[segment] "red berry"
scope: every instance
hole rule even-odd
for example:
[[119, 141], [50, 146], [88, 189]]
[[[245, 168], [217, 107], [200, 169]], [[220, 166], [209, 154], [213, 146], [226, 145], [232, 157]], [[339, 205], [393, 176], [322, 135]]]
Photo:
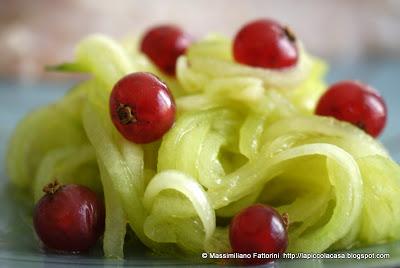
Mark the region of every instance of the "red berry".
[[170, 129], [174, 122], [176, 110], [174, 100], [167, 86], [155, 76], [149, 73], [138, 72], [125, 76], [115, 84], [110, 97], [110, 110], [112, 121], [121, 134], [127, 139], [133, 142], [141, 144], [145, 143], [149, 143], [159, 139]]
[[152, 61], [156, 65], [164, 72], [169, 75], [175, 75], [175, 71], [176, 61], [179, 56], [185, 53], [186, 49], [190, 45], [191, 41], [191, 37], [181, 29], [179, 27], [171, 25], [162, 25], [150, 29], [144, 36], [141, 43], [141, 51], [147, 55]]
[[33, 220], [36, 232], [40, 239], [47, 248], [53, 250], [69, 252], [77, 252], [86, 251], [92, 247], [103, 233], [105, 221], [104, 206], [103, 202], [99, 199], [93, 191], [83, 186], [70, 184], [71, 185], [62, 186], [56, 182], [48, 185], [44, 189], [46, 195], [41, 198], [35, 207]]
[[[288, 244], [287, 228], [287, 223], [276, 210], [268, 206], [260, 204], [256, 204], [245, 209], [235, 216], [232, 221], [230, 227], [230, 240], [231, 246], [234, 252], [241, 253], [284, 253]], [[245, 259], [244, 261], [248, 264], [260, 264], [272, 261], [272, 259]]]
[[331, 116], [339, 120], [346, 121], [359, 127], [372, 136], [376, 137], [381, 133], [385, 126], [387, 117], [387, 109], [384, 101], [377, 91], [370, 87], [357, 81], [341, 81], [330, 86], [330, 87], [320, 99], [316, 109], [316, 115]]
[[298, 49], [296, 43], [296, 39], [293, 33], [286, 27], [273, 20], [267, 19], [260, 19], [249, 23], [242, 27], [235, 37], [233, 47], [233, 54], [236, 61], [243, 64], [257, 67], [261, 67], [275, 69], [279, 69], [294, 66], [298, 60]]

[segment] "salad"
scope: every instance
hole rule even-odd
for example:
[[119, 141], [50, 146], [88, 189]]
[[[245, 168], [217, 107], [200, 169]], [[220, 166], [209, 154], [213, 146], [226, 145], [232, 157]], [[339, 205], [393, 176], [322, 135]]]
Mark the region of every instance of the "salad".
[[[91, 35], [77, 45], [74, 61], [49, 68], [58, 71], [86, 73], [90, 77], [70, 90], [61, 100], [31, 112], [18, 124], [8, 145], [7, 168], [11, 182], [31, 195], [36, 206], [33, 214], [34, 228], [45, 249], [66, 252], [85, 252], [101, 239], [105, 257], [122, 258], [126, 233], [129, 228], [143, 244], [156, 253], [199, 257], [201, 252], [246, 253], [320, 252], [357, 247], [400, 239], [400, 169], [377, 138], [385, 126], [387, 111], [384, 101], [377, 91], [360, 82], [346, 80], [327, 86], [324, 81], [327, 65], [322, 60], [312, 56], [289, 28], [272, 19], [259, 19], [244, 25], [232, 39], [214, 33], [196, 41], [178, 26], [164, 25], [152, 28], [138, 40], [130, 38], [119, 41], [103, 35]], [[271, 258], [260, 260], [245, 260], [252, 263], [270, 262]]]

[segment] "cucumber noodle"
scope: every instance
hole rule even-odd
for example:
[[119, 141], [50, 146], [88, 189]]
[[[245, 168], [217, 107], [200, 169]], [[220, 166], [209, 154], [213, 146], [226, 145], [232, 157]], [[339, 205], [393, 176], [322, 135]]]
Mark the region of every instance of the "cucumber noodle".
[[[323, 78], [326, 68], [323, 62], [307, 54], [301, 44], [299, 62], [295, 67], [282, 71], [267, 70], [240, 65], [234, 62], [231, 55], [231, 40], [214, 34], [191, 46], [185, 56], [178, 58], [176, 79], [163, 75], [129, 42], [120, 43], [101, 35], [87, 37], [78, 45], [75, 62], [59, 65], [58, 70], [91, 73], [91, 79], [77, 86], [58, 102], [32, 112], [18, 125], [10, 142], [7, 160], [8, 173], [13, 183], [32, 193], [35, 201], [41, 198], [43, 186], [55, 178], [64, 183], [77, 183], [85, 185], [104, 196], [106, 208], [106, 227], [103, 244], [106, 257], [122, 258], [127, 224], [145, 245], [157, 252], [174, 252], [180, 254], [197, 254], [204, 251], [230, 252], [227, 221], [243, 208], [258, 202], [269, 204], [289, 215], [289, 251], [318, 252], [384, 242], [400, 238], [400, 170], [380, 143], [352, 125], [329, 118], [312, 115], [316, 103], [325, 88]], [[160, 141], [145, 145], [138, 145], [125, 140], [115, 129], [109, 117], [108, 98], [114, 84], [124, 75], [139, 71], [153, 72], [167, 82], [176, 99], [178, 116], [174, 126]]]

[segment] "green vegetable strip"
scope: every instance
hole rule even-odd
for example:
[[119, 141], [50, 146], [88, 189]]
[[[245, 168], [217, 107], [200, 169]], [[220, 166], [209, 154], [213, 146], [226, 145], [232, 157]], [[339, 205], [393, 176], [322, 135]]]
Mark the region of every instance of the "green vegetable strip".
[[214, 234], [210, 240], [208, 240], [204, 248], [206, 252], [218, 252], [223, 253], [230, 252], [232, 251], [228, 237], [228, 232], [229, 232], [228, 228], [217, 227], [214, 233]]
[[137, 145], [127, 141], [118, 135], [117, 142], [119, 142], [119, 147], [123, 158], [126, 162], [126, 166], [128, 166], [136, 178], [133, 182], [134, 187], [139, 195], [143, 195], [145, 189], [144, 182], [144, 152], [142, 146]]
[[[363, 194], [361, 177], [356, 163], [352, 157], [344, 151], [336, 147], [325, 144], [323, 148], [320, 143], [312, 145], [319, 148], [314, 148], [315, 151], [325, 149], [329, 150], [329, 157], [327, 161], [330, 182], [334, 187], [336, 198], [336, 205], [329, 221], [322, 227], [311, 234], [306, 235], [290, 245], [295, 251], [311, 251], [315, 250], [320, 251], [324, 251], [333, 243], [344, 236], [349, 231], [353, 224], [359, 216], [362, 208], [362, 200]], [[321, 241], [321, 237], [325, 238]]]
[[400, 221], [400, 206], [398, 206], [400, 199], [399, 191], [400, 183], [400, 169], [398, 165], [390, 159], [380, 156], [367, 156], [357, 160], [360, 167], [364, 181], [364, 189], [365, 193], [364, 204], [361, 218], [362, 218], [359, 237], [360, 243], [364, 245], [373, 243], [377, 241], [384, 241], [388, 239], [392, 240], [399, 239]]
[[119, 194], [130, 225], [142, 242], [148, 245], [152, 245], [150, 241], [143, 233], [143, 223], [146, 216], [146, 212], [143, 207], [141, 201], [144, 189], [143, 172], [143, 151], [140, 146], [128, 142], [116, 133], [110, 121], [107, 109], [108, 105], [108, 95], [114, 83], [124, 75], [135, 70], [134, 62], [129, 60], [127, 52], [119, 45], [111, 39], [101, 36], [92, 36], [83, 41], [78, 47], [77, 52], [77, 63], [87, 66], [90, 71], [102, 84], [96, 85], [89, 90], [88, 95], [88, 100], [83, 113], [83, 118], [84, 126], [88, 136], [96, 151], [96, 153], [110, 176], [114, 189]]
[[320, 60], [316, 58], [312, 57], [313, 63], [311, 69], [307, 78], [302, 82], [294, 89], [290, 91], [282, 91], [283, 94], [290, 99], [293, 104], [301, 111], [309, 114], [313, 114], [317, 103], [321, 95], [323, 94], [327, 87], [326, 83], [324, 81], [324, 76], [327, 70], [326, 64]]
[[232, 202], [228, 205], [220, 208], [216, 210], [216, 214], [219, 216], [224, 217], [232, 217], [237, 214], [237, 213], [243, 209], [244, 209], [252, 204], [256, 203], [262, 190], [261, 188], [256, 190], [252, 193], [236, 201]]
[[315, 155], [308, 155], [285, 161], [279, 164], [280, 173], [265, 185], [259, 199], [263, 203], [271, 204], [276, 207], [281, 212], [285, 212], [289, 214], [291, 224], [289, 234], [291, 240], [297, 239], [300, 235], [315, 230], [327, 222], [331, 216], [331, 206], [335, 205], [334, 198], [334, 194], [329, 180], [325, 156]]
[[232, 44], [231, 40], [227, 37], [216, 34], [210, 34], [200, 41], [193, 44], [189, 49], [186, 54], [187, 54], [189, 58], [195, 57], [212, 58], [225, 61], [233, 61], [231, 50]]
[[249, 67], [244, 65], [240, 65], [234, 62], [225, 61], [217, 59], [204, 57], [190, 54], [190, 48], [189, 50], [189, 55], [188, 59], [193, 70], [211, 77], [253, 77], [261, 79], [264, 83], [267, 86], [279, 88], [292, 88], [297, 84], [303, 81], [308, 74], [311, 68], [311, 61], [308, 55], [301, 49], [299, 61], [294, 69], [283, 71], [278, 71]]
[[[225, 206], [228, 202], [236, 200], [250, 193], [255, 189], [277, 175], [276, 165], [282, 162], [302, 156], [316, 154], [328, 156], [328, 170], [330, 170], [329, 179], [331, 183], [335, 188], [336, 202], [336, 206], [333, 214], [330, 220], [325, 226], [306, 237], [301, 238], [296, 241], [292, 241], [290, 248], [295, 251], [311, 251], [313, 250], [322, 251], [329, 247], [329, 245], [339, 239], [350, 229], [353, 222], [359, 214], [361, 209], [362, 187], [361, 177], [357, 165], [352, 157], [343, 150], [335, 146], [327, 144], [312, 144], [296, 147], [282, 152], [273, 157], [269, 157], [268, 147], [253, 161], [234, 172], [224, 179], [225, 183], [214, 189], [207, 191], [215, 209]], [[325, 237], [322, 242], [319, 237]]]
[[124, 250], [124, 241], [126, 233], [126, 218], [118, 192], [115, 191], [113, 186], [112, 181], [104, 165], [99, 161], [99, 166], [104, 193], [106, 215], [105, 224], [105, 229], [103, 241], [103, 247], [104, 253], [106, 257], [113, 258], [122, 259], [124, 256], [123, 248]]
[[271, 125], [264, 134], [261, 140], [264, 141], [270, 140], [280, 136], [285, 133], [300, 132], [318, 138], [322, 136], [336, 138], [337, 136], [338, 145], [352, 154], [358, 157], [374, 155], [388, 156], [387, 152], [381, 144], [361, 130], [348, 123], [336, 120], [332, 118], [325, 117], [307, 116], [302, 117], [298, 116], [281, 120], [275, 124]]
[[206, 188], [211, 188], [220, 182], [221, 177], [225, 174], [224, 169], [218, 158], [220, 150], [225, 141], [224, 137], [218, 134], [210, 133], [206, 138], [202, 144], [196, 168], [198, 173], [199, 182]]
[[92, 146], [88, 145], [86, 145], [79, 147], [62, 147], [49, 152], [42, 160], [37, 172], [33, 186], [34, 197], [35, 203], [45, 194], [42, 190], [44, 186], [56, 179], [61, 183], [65, 184], [72, 183], [78, 183], [86, 186], [101, 194], [102, 191], [101, 184], [98, 178], [99, 174], [96, 163], [96, 157]]
[[[226, 110], [214, 109], [206, 112], [183, 116], [164, 138], [159, 151], [158, 158], [158, 171], [170, 169], [178, 169], [187, 173], [194, 177], [199, 179], [206, 188], [218, 182], [224, 173], [222, 165], [217, 158], [222, 145], [227, 145], [235, 142], [228, 138], [237, 130], [236, 121], [240, 122], [236, 114]], [[185, 157], [180, 156], [185, 155]]]
[[110, 91], [116, 82], [124, 75], [135, 70], [135, 66], [133, 62], [129, 60], [128, 53], [116, 42], [102, 35], [93, 35], [82, 41], [78, 46], [76, 52], [76, 60], [77, 64], [85, 66], [98, 80], [102, 81], [109, 90]]
[[54, 149], [65, 146], [79, 146], [88, 142], [80, 121], [80, 113], [82, 109], [84, 93], [81, 85], [74, 89], [62, 99], [55, 103], [28, 113], [26, 117], [19, 122], [11, 138], [7, 151], [6, 166], [8, 175], [14, 184], [22, 188], [26, 189], [31, 186], [38, 167], [45, 154]]
[[214, 98], [228, 98], [234, 100], [243, 102], [246, 105], [252, 106], [258, 100], [264, 96], [264, 90], [262, 80], [256, 78], [248, 77], [241, 77], [239, 78], [227, 78], [215, 79], [206, 84], [204, 88], [205, 93], [209, 95]]
[[264, 116], [250, 114], [252, 115], [248, 115], [242, 126], [240, 130], [240, 137], [239, 146], [240, 152], [248, 158], [253, 158], [258, 151], [260, 146], [259, 142], [261, 134], [264, 132], [265, 125], [264, 124], [265, 118], [262, 117]]
[[[141, 175], [134, 171], [133, 171], [126, 161], [113, 140], [108, 134], [103, 124], [102, 119], [98, 117], [99, 111], [88, 101], [83, 113], [83, 120], [85, 129], [90, 140], [96, 151], [97, 156], [104, 166], [111, 178], [113, 187], [120, 197], [130, 225], [142, 242], [148, 245], [151, 245], [150, 241], [146, 237], [143, 232], [143, 225], [146, 215], [146, 211], [145, 211], [141, 201], [142, 194], [136, 186], [141, 185], [136, 181], [144, 179], [136, 177]], [[137, 146], [132, 144], [129, 146]]]
[[182, 56], [178, 58], [176, 66], [176, 74], [179, 81], [182, 85], [183, 89], [188, 93], [193, 93], [202, 91], [203, 85], [207, 82], [208, 78], [206, 75], [199, 73], [195, 72], [189, 68], [187, 58], [183, 56]]
[[221, 104], [214, 101], [207, 96], [200, 94], [198, 95], [190, 95], [182, 97], [180, 97], [176, 99], [177, 111], [179, 115], [189, 112], [191, 112], [210, 109], [213, 108], [219, 107], [222, 105]]
[[180, 157], [175, 158], [175, 162], [176, 168], [192, 176], [197, 178], [199, 176], [197, 168], [198, 166], [198, 161], [202, 144], [206, 136], [209, 131], [209, 125], [199, 122], [198, 122], [192, 130], [186, 133], [182, 138], [179, 145], [176, 150], [176, 155], [186, 155], [185, 159]]
[[169, 170], [157, 174], [150, 182], [145, 192], [143, 201], [147, 209], [150, 209], [157, 194], [166, 189], [172, 189], [180, 192], [186, 196], [191, 202], [202, 222], [205, 232], [205, 241], [207, 241], [212, 235], [215, 229], [215, 214], [213, 209], [204, 190], [202, 188], [196, 181], [180, 171]]

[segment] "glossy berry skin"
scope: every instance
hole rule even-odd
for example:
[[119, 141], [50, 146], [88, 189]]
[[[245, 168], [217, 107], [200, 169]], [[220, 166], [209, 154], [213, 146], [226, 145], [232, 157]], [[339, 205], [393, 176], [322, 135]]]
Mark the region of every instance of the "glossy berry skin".
[[167, 86], [155, 76], [149, 73], [138, 72], [125, 76], [115, 84], [110, 97], [110, 110], [112, 121], [121, 134], [127, 139], [137, 144], [149, 143], [159, 139], [170, 129], [174, 122], [176, 109], [173, 97], [170, 92]]
[[155, 65], [165, 73], [174, 77], [177, 58], [181, 55], [184, 54], [187, 48], [191, 44], [192, 38], [188, 34], [178, 27], [173, 25], [161, 25], [150, 29], [144, 36], [141, 42], [141, 51], [148, 56]]
[[64, 252], [76, 253], [89, 250], [104, 232], [105, 218], [104, 206], [103, 201], [99, 199], [93, 191], [86, 187], [78, 185], [70, 184], [71, 185], [61, 186], [52, 193], [49, 192], [39, 200], [35, 207], [33, 220], [36, 233], [47, 249]]
[[359, 127], [372, 136], [376, 137], [381, 133], [385, 126], [387, 118], [387, 109], [384, 101], [377, 91], [368, 86], [357, 81], [342, 81], [332, 85], [324, 94], [319, 101], [316, 108], [316, 115], [331, 116], [337, 119], [351, 123]]
[[[231, 223], [229, 232], [230, 242], [233, 252], [244, 253], [284, 253], [288, 244], [288, 239], [286, 227], [286, 223], [277, 211], [271, 207], [261, 204], [256, 204], [245, 209], [236, 215], [233, 219]], [[272, 261], [271, 259], [245, 259], [244, 261], [248, 264], [260, 264]]]
[[239, 63], [255, 67], [260, 67], [274, 69], [280, 69], [294, 66], [297, 62], [299, 53], [294, 34], [286, 27], [273, 20], [267, 19], [260, 19], [249, 23], [242, 27], [236, 35], [234, 39], [233, 50], [234, 59]]

